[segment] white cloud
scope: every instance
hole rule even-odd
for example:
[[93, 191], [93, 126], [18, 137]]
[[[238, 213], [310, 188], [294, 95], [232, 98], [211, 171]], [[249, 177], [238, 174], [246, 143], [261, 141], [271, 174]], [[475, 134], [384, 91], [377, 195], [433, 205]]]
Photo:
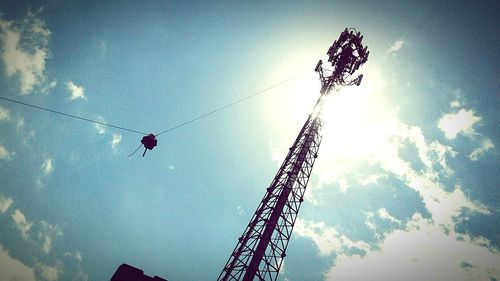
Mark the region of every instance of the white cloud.
[[18, 209], [16, 209], [14, 213], [13, 215], [12, 213], [12, 219], [13, 219], [15, 223], [17, 228], [21, 231], [22, 236], [24, 239], [28, 239], [28, 232], [31, 228], [33, 225], [32, 223], [27, 221], [23, 213]]
[[391, 215], [389, 213], [385, 208], [382, 208], [378, 210], [377, 213], [378, 214], [380, 218], [384, 219], [399, 225], [401, 224], [401, 221], [398, 220]]
[[[311, 181], [319, 184], [310, 184], [307, 192], [320, 203], [316, 205], [322, 208], [328, 203], [323, 193], [327, 187], [336, 188], [342, 179], [352, 185], [360, 183], [365, 185], [380, 183], [379, 187], [395, 188], [408, 189], [417, 193], [415, 204], [423, 204], [431, 218], [425, 219], [416, 214], [411, 220], [396, 218], [381, 206], [370, 212], [365, 212], [367, 226], [374, 231], [370, 246], [366, 241], [357, 241], [348, 235], [339, 233], [341, 229], [350, 229], [347, 225], [330, 226], [323, 222], [315, 222], [298, 219], [293, 234], [310, 238], [317, 247], [321, 256], [337, 253], [336, 260], [329, 271], [332, 276], [341, 276], [340, 280], [378, 280], [379, 275], [363, 276], [363, 270], [388, 272], [389, 280], [403, 280], [402, 276], [390, 277], [391, 270], [400, 266], [407, 269], [404, 276], [419, 277], [422, 270], [437, 271], [430, 263], [420, 262], [421, 267], [407, 266], [406, 254], [411, 265], [413, 257], [419, 258], [422, 247], [427, 252], [437, 251], [441, 260], [454, 253], [451, 248], [441, 249], [446, 245], [452, 245], [464, 251], [460, 254], [465, 258], [479, 251], [485, 257], [491, 250], [486, 239], [462, 239], [455, 231], [457, 224], [467, 213], [491, 215], [491, 211], [483, 204], [469, 197], [466, 191], [468, 187], [460, 183], [461, 179], [452, 177], [455, 173], [449, 163], [457, 154], [454, 148], [433, 139], [428, 139], [421, 127], [407, 124], [400, 119], [398, 109], [389, 103], [390, 98], [385, 95], [383, 79], [372, 72], [358, 89], [343, 88], [338, 95], [332, 95], [325, 103], [323, 140]], [[472, 122], [467, 126], [460, 125], [454, 134], [475, 135], [474, 126], [481, 119], [473, 112], [458, 108], [453, 111], [468, 116]], [[481, 264], [481, 259], [465, 259], [471, 266], [468, 270], [478, 272], [491, 271], [486, 263]], [[461, 262], [447, 268], [459, 276], [470, 273], [460, 267]], [[454, 114], [450, 114], [440, 122], [442, 126], [448, 124]], [[442, 278], [424, 276], [418, 280], [447, 280]], [[353, 207], [363, 209], [363, 203], [352, 202]], [[384, 263], [376, 263], [378, 257], [387, 253], [382, 259]], [[355, 192], [355, 188], [348, 188], [345, 193]], [[271, 157], [276, 154], [271, 146]], [[398, 240], [405, 241], [395, 247]], [[390, 221], [391, 227], [383, 228]], [[398, 256], [404, 261], [398, 263]], [[471, 280], [466, 278], [452, 280]], [[456, 260], [455, 255], [449, 260]], [[412, 239], [416, 239], [414, 247]], [[358, 247], [349, 248], [353, 244]]]
[[10, 256], [9, 252], [2, 247], [4, 246], [0, 244], [0, 280], [11, 281], [34, 281], [36, 280], [33, 269], [24, 265], [24, 264]]
[[[446, 156], [453, 157], [456, 153], [449, 147], [443, 145], [436, 141], [428, 142], [419, 128], [409, 126], [398, 121], [396, 128], [378, 148], [374, 150], [368, 161], [373, 166], [380, 166], [390, 177], [394, 177], [402, 181], [410, 188], [418, 192], [422, 201], [433, 218], [427, 221], [419, 216], [414, 217], [413, 223], [408, 223], [405, 229], [400, 230], [390, 233], [384, 233], [384, 238], [379, 246], [380, 251], [371, 251], [365, 256], [341, 254], [327, 274], [328, 280], [408, 280], [408, 276], [414, 280], [468, 280], [468, 272], [459, 266], [464, 262], [473, 266], [467, 269], [478, 276], [484, 276], [488, 272], [498, 272], [488, 258], [499, 259], [482, 245], [457, 241], [458, 235], [454, 233], [455, 225], [455, 219], [466, 209], [476, 213], [491, 214], [487, 207], [468, 198], [462, 190], [461, 186], [457, 185], [452, 191], [448, 192], [440, 181], [439, 171], [443, 171], [445, 175], [449, 175], [451, 170], [446, 163]], [[408, 161], [402, 158], [398, 151], [406, 142], [415, 145], [418, 156], [426, 168], [421, 171], [414, 170]], [[397, 224], [402, 224], [383, 209], [379, 209], [377, 213], [379, 217], [393, 222]], [[368, 212], [366, 224], [375, 231], [376, 226], [371, 219], [376, 214]], [[444, 262], [442, 266], [436, 266], [440, 260], [447, 259], [454, 262]], [[461, 251], [461, 255], [457, 256], [454, 252], [455, 247]], [[490, 280], [486, 276], [477, 280]], [[443, 279], [442, 271], [438, 268], [443, 268], [445, 273]], [[421, 271], [429, 275], [420, 275]], [[329, 236], [335, 236], [334, 232]]]
[[10, 115], [9, 110], [1, 106], [0, 107], [0, 120], [8, 120], [10, 119]]
[[[446, 215], [439, 219], [439, 223], [451, 224], [453, 217], [460, 213], [461, 209], [465, 207], [477, 212], [486, 213], [485, 207], [478, 203], [472, 201], [465, 196], [460, 186], [456, 186], [452, 192], [446, 192], [445, 187], [440, 181], [440, 175], [449, 176], [454, 172], [447, 164], [446, 157], [455, 157], [456, 153], [451, 147], [442, 144], [435, 140], [431, 141], [426, 140], [422, 130], [418, 127], [408, 125], [400, 121], [397, 114], [379, 120], [382, 124], [374, 124], [379, 133], [371, 137], [366, 136], [363, 140], [367, 140], [374, 145], [369, 146], [370, 150], [365, 153], [360, 161], [367, 162], [371, 165], [382, 168], [388, 177], [396, 177], [419, 193], [430, 212], [437, 216], [443, 211], [436, 202], [444, 203], [449, 206]], [[410, 145], [415, 147], [418, 158], [424, 166], [423, 170], [414, 170], [411, 164], [416, 159], [403, 159], [399, 150]], [[366, 130], [371, 128], [355, 128], [355, 130]], [[473, 130], [468, 127], [463, 129], [467, 131]], [[343, 165], [343, 158], [339, 165]]]
[[25, 124], [24, 118], [23, 117], [19, 117], [16, 122], [16, 130], [19, 132], [24, 128]]
[[[460, 184], [451, 185], [442, 179], [448, 179], [454, 173], [447, 160], [458, 155], [452, 147], [444, 145], [436, 140], [428, 140], [420, 127], [408, 125], [399, 120], [397, 111], [384, 110], [392, 114], [370, 116], [365, 120], [353, 116], [354, 121], [344, 116], [338, 116], [335, 120], [345, 120], [346, 128], [339, 126], [340, 122], [325, 127], [325, 139], [329, 138], [328, 131], [337, 126], [333, 132], [329, 144], [322, 148], [322, 155], [328, 155], [328, 161], [319, 162], [315, 170], [324, 188], [343, 179], [352, 180], [352, 174], [359, 182], [368, 184], [377, 181], [378, 177], [370, 176], [363, 181], [355, 174], [359, 167], [365, 168], [367, 163], [373, 169], [380, 169], [384, 177], [397, 180], [418, 193], [420, 199], [432, 218], [424, 219], [420, 216], [414, 216], [411, 222], [400, 221], [392, 216], [386, 209], [382, 208], [375, 212], [366, 212], [366, 225], [375, 232], [376, 244], [371, 247], [363, 241], [352, 241], [348, 236], [344, 238], [345, 243], [359, 245], [358, 249], [368, 254], [356, 255], [350, 254], [335, 227], [328, 226], [322, 222], [308, 223], [298, 220], [296, 226], [298, 235], [308, 237], [315, 243], [322, 255], [327, 255], [334, 252], [338, 255], [327, 276], [333, 280], [406, 280], [408, 276], [417, 280], [469, 280], [468, 273], [483, 277], [488, 272], [498, 272], [488, 258], [498, 259], [497, 254], [492, 254], [486, 239], [478, 239], [486, 242], [482, 244], [471, 238], [459, 241], [463, 236], [455, 233], [456, 221], [464, 214], [464, 210], [485, 215], [491, 215], [490, 211], [485, 205], [468, 197]], [[470, 122], [465, 125], [461, 124], [453, 134], [474, 135], [473, 125], [481, 120], [471, 112], [463, 110], [456, 115], [464, 114]], [[392, 229], [383, 233], [378, 232], [375, 216], [393, 223], [399, 230]], [[445, 262], [443, 266], [447, 271], [441, 279], [437, 261], [448, 259], [454, 264]], [[450, 115], [441, 122], [445, 128], [455, 118]], [[414, 147], [415, 154], [407, 156], [402, 150]], [[431, 263], [424, 259], [436, 252], [439, 259], [430, 257]], [[462, 252], [457, 256], [453, 256], [453, 246]], [[466, 270], [459, 266], [462, 264], [470, 264]], [[362, 106], [350, 106], [353, 112]], [[354, 112], [362, 116], [364, 112]], [[420, 275], [424, 271], [429, 275]]]
[[462, 134], [471, 137], [477, 134], [473, 128], [476, 123], [480, 122], [482, 118], [475, 115], [474, 111], [470, 110], [466, 110], [462, 108], [458, 113], [452, 114], [445, 114], [439, 119], [438, 124], [438, 128], [445, 133], [446, 138], [451, 139], [455, 139], [458, 134]]
[[45, 83], [41, 85], [40, 84], [39, 91], [43, 93], [47, 93], [51, 90], [55, 88], [57, 84], [57, 82], [58, 81], [54, 80], [53, 81]]
[[238, 214], [241, 215], [245, 212], [244, 211], [242, 207], [243, 206], [237, 206], [237, 208], [236, 209]]
[[52, 248], [52, 238], [48, 236], [46, 236], [44, 241], [43, 244], [42, 248], [45, 253], [48, 254]]
[[106, 130], [105, 131], [105, 126], [100, 124], [94, 124], [94, 128], [96, 129], [98, 133], [102, 135], [103, 134], [105, 134]]
[[0, 145], [0, 160], [5, 160], [7, 161], [12, 160], [12, 156], [16, 153], [12, 152], [9, 152], [1, 143]]
[[64, 256], [68, 257], [72, 257], [76, 260], [80, 262], [82, 261], [82, 257], [81, 252], [77, 250], [74, 254], [73, 254], [69, 252], [65, 252], [64, 255]]
[[399, 51], [403, 46], [405, 43], [405, 42], [402, 37], [401, 39], [396, 40], [389, 48], [386, 52], [386, 54], [390, 54], [395, 55], [395, 53]]
[[481, 146], [477, 148], [474, 149], [469, 156], [469, 157], [472, 161], [476, 161], [480, 158], [488, 151], [494, 148], [495, 147], [491, 139], [487, 138], [484, 138], [481, 142]]
[[43, 251], [47, 254], [49, 254], [52, 248], [52, 243], [54, 239], [58, 236], [62, 236], [63, 234], [61, 227], [57, 225], [53, 225], [47, 222], [42, 220], [39, 224], [40, 228], [38, 232], [38, 236], [41, 241], [42, 245], [41, 246]]
[[388, 221], [394, 226], [401, 227], [403, 222], [393, 217], [385, 208], [381, 208], [375, 212], [363, 212], [366, 216], [365, 221], [365, 225], [371, 230], [372, 230], [377, 241], [382, 241], [383, 238], [392, 231], [392, 228], [386, 229], [377, 224], [379, 220], [375, 220], [377, 217], [383, 220]]
[[122, 139], [122, 135], [118, 134], [115, 134], [115, 132], [112, 136], [112, 140], [110, 142], [112, 148], [115, 153], [116, 151], [116, 149], [118, 145], [121, 141]]
[[49, 90], [51, 86], [55, 86], [54, 82], [49, 82], [49, 86], [47, 86], [47, 80], [44, 73], [46, 60], [49, 55], [49, 51], [46, 47], [51, 33], [45, 26], [45, 22], [38, 18], [38, 12], [33, 13], [30, 9], [22, 20], [16, 21], [9, 21], [0, 19], [0, 33], [2, 39], [0, 43], [2, 47], [0, 55], [5, 65], [5, 69], [7, 77], [18, 77], [20, 84], [20, 92], [22, 96], [31, 93], [37, 87], [43, 92]]
[[13, 199], [9, 197], [6, 197], [1, 194], [0, 195], [0, 211], [1, 213], [5, 213], [10, 207], [13, 202]]
[[463, 94], [461, 89], [456, 89], [453, 91], [454, 97], [455, 95], [455, 100], [454, 100], [450, 103], [450, 107], [455, 108], [457, 108], [462, 107], [463, 103]]
[[443, 145], [437, 141], [432, 141], [429, 145], [429, 155], [431, 162], [432, 160], [431, 164], [432, 166], [432, 163], [437, 163], [446, 175], [450, 175], [453, 174], [453, 170], [449, 167], [446, 160], [446, 156], [455, 157], [458, 153], [451, 148], [453, 147]]
[[51, 158], [46, 158], [48, 159], [45, 159], [41, 166], [42, 172], [43, 170], [44, 175], [48, 175], [53, 171], [53, 167], [52, 160]]
[[282, 161], [285, 159], [286, 153], [283, 149], [274, 146], [272, 141], [269, 141], [269, 146], [271, 154], [271, 159], [276, 165], [278, 167], [280, 166]]
[[441, 280], [445, 281], [462, 280], [491, 280], [500, 278], [500, 255], [491, 247], [484, 247], [481, 239], [475, 240], [466, 235], [446, 235], [441, 228], [430, 221], [424, 219], [417, 213], [408, 224], [409, 231], [397, 230], [387, 236], [379, 247], [379, 250], [369, 251], [365, 256], [355, 255], [351, 256], [341, 255], [337, 260], [336, 265], [326, 273], [326, 280], [371, 280], [376, 281], [415, 280]]
[[[33, 223], [28, 221], [23, 213], [17, 208], [12, 215], [12, 218], [16, 226], [21, 232], [23, 238], [30, 243], [34, 242], [40, 246], [44, 253], [49, 254], [52, 248], [54, 239], [59, 236], [63, 236], [63, 232], [60, 226], [51, 224], [43, 220], [37, 223]], [[3, 214], [8, 209], [13, 202], [12, 198], [5, 197], [0, 194], [0, 210]], [[32, 236], [28, 235], [28, 231], [34, 234]]]
[[[368, 227], [370, 229], [376, 232], [377, 227], [375, 223], [372, 221], [375, 215], [373, 212], [365, 212], [366, 217], [365, 222], [365, 223]], [[379, 236], [377, 233], [376, 235], [377, 239]]]
[[368, 177], [364, 178], [362, 178], [358, 179], [359, 183], [364, 186], [366, 186], [370, 184], [375, 184], [377, 183], [379, 179], [385, 177], [382, 175], [370, 175]]
[[298, 218], [294, 227], [294, 233], [299, 236], [310, 238], [316, 244], [321, 256], [327, 256], [334, 253], [339, 254], [345, 253], [352, 249], [355, 249], [363, 251], [367, 251], [371, 248], [368, 244], [362, 241], [353, 241], [345, 235], [341, 234], [333, 227], [329, 227], [323, 222], [306, 221], [302, 219]]
[[[464, 207], [475, 212], [487, 214], [488, 210], [480, 203], [471, 201], [463, 192], [458, 184], [452, 192], [445, 191], [445, 187], [439, 180], [439, 176], [438, 171], [444, 171], [446, 175], [449, 169], [446, 165], [444, 160], [439, 158], [444, 156], [438, 154], [437, 160], [432, 161], [426, 165], [426, 170], [422, 171], [414, 171], [408, 161], [402, 159], [397, 152], [397, 147], [400, 140], [394, 139], [395, 143], [392, 144], [388, 143], [386, 150], [380, 150], [376, 152], [371, 160], [373, 165], [380, 165], [381, 168], [403, 182], [412, 189], [418, 192], [427, 209], [432, 215], [435, 222], [443, 225], [449, 228], [453, 228], [453, 219], [459, 215]], [[420, 150], [423, 150], [429, 153], [436, 150], [441, 151], [442, 147], [434, 144], [434, 149], [424, 141], [421, 145], [416, 147]], [[400, 133], [405, 134], [404, 129], [402, 125]]]
[[[0, 280], [24, 280], [29, 281], [33, 280], [42, 281], [73, 280], [80, 280], [84, 281], [88, 280], [88, 275], [82, 270], [82, 254], [77, 250], [73, 255], [68, 252], [57, 252], [61, 247], [55, 247], [56, 238], [63, 235], [63, 231], [59, 225], [50, 223], [43, 220], [33, 223], [28, 221], [21, 211], [18, 209], [13, 212], [12, 217], [15, 227], [21, 231], [21, 235], [24, 239], [12, 246], [16, 246], [16, 252], [20, 251], [27, 254], [20, 262], [34, 265], [34, 269], [28, 268], [24, 268], [24, 272], [30, 272], [30, 276], [35, 275], [33, 278], [28, 278], [26, 274], [20, 279], [5, 279], [9, 276], [19, 276], [20, 270], [13, 270], [15, 264], [2, 249], [0, 244]], [[9, 268], [5, 270], [2, 269]]]
[[70, 100], [83, 99], [85, 100], [86, 98], [85, 94], [85, 90], [82, 86], [78, 86], [72, 81], [68, 81], [66, 84], [67, 89], [71, 92]]
[[174, 170], [175, 168], [175, 166], [171, 164], [169, 165], [168, 166], [169, 171], [170, 170]]
[[80, 262], [82, 261], [82, 257], [81, 252], [77, 251], [76, 252], [74, 256], [76, 260]]
[[39, 263], [37, 263], [36, 269], [40, 274], [44, 281], [57, 281], [59, 276], [59, 271], [57, 267], [55, 266], [50, 266], [45, 264]]
[[[100, 124], [95, 123], [94, 126], [94, 127], [100, 135], [102, 135], [106, 133], [105, 126]], [[97, 121], [101, 122], [105, 122], [105, 119], [101, 116], [97, 116]]]
[[346, 178], [342, 178], [338, 180], [339, 187], [341, 192], [344, 193], [346, 193], [349, 186], [349, 185]]
[[452, 101], [450, 104], [450, 107], [455, 108], [461, 107], [462, 106], [460, 102], [458, 100], [454, 100], [456, 101]]

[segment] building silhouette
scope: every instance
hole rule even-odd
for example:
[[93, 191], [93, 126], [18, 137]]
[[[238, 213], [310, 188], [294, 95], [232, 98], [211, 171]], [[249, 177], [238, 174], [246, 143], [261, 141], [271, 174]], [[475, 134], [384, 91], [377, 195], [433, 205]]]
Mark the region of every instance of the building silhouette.
[[157, 276], [151, 277], [144, 275], [143, 271], [130, 265], [126, 264], [121, 264], [116, 271], [112, 277], [110, 281], [169, 281], [167, 280]]

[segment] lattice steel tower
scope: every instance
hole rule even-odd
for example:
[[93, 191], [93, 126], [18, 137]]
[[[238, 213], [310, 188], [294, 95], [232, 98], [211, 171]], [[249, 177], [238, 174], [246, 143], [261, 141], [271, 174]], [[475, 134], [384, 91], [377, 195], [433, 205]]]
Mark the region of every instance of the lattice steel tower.
[[282, 263], [298, 212], [303, 201], [305, 191], [320, 146], [322, 122], [320, 117], [324, 98], [337, 86], [359, 85], [363, 76], [361, 75], [351, 80], [347, 80], [362, 64], [366, 62], [369, 54], [367, 47], [363, 48], [361, 43], [363, 36], [353, 28], [346, 28], [328, 50], [329, 61], [332, 65], [332, 69], [323, 69], [321, 59], [316, 66], [315, 71], [319, 73], [321, 88], [318, 100], [283, 162], [242, 236], [238, 239], [238, 243], [218, 278], [219, 281], [238, 280], [248, 281], [259, 280], [276, 280]]

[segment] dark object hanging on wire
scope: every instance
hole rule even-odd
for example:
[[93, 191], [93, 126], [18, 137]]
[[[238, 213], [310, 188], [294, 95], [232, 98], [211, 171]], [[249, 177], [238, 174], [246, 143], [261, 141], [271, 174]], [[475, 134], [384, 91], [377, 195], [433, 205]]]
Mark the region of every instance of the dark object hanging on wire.
[[145, 135], [141, 141], [141, 145], [138, 146], [136, 150], [126, 157], [132, 157], [144, 144], [145, 150], [142, 156], [144, 156], [148, 149], [151, 150], [157, 145], [156, 137], [184, 126], [206, 117], [220, 111], [235, 105], [244, 101], [262, 94], [270, 90], [288, 82], [304, 74], [303, 72], [302, 74], [298, 74], [248, 96], [239, 99], [231, 103], [189, 120], [174, 126], [156, 134], [151, 134], [147, 135], [146, 133], [128, 128], [114, 125], [70, 114], [28, 103], [0, 96], [0, 99], [8, 101], [26, 106], [72, 118], [97, 124], [131, 132], [143, 135]]
[[148, 135], [143, 137], [141, 141], [145, 148], [144, 152], [142, 156], [144, 157], [148, 149], [151, 150], [156, 146], [157, 146], [157, 140], [155, 135], [154, 134], [150, 134]]

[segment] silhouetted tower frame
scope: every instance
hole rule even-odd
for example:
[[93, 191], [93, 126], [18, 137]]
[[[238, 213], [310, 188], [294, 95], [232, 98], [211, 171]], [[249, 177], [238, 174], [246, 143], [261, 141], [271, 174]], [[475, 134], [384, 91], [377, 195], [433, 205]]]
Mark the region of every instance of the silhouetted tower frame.
[[328, 50], [329, 62], [333, 65], [331, 70], [323, 68], [321, 59], [316, 66], [315, 71], [319, 73], [321, 84], [320, 96], [293, 144], [279, 170], [266, 192], [257, 209], [218, 278], [218, 281], [240, 280], [244, 281], [263, 280], [276, 280], [283, 261], [286, 255], [286, 250], [301, 204], [304, 200], [304, 195], [321, 142], [321, 129], [323, 125], [321, 118], [322, 105], [325, 97], [338, 85], [360, 85], [362, 74], [352, 80], [347, 79], [368, 59], [367, 47], [363, 48], [361, 42], [363, 36], [353, 28], [346, 28]]

